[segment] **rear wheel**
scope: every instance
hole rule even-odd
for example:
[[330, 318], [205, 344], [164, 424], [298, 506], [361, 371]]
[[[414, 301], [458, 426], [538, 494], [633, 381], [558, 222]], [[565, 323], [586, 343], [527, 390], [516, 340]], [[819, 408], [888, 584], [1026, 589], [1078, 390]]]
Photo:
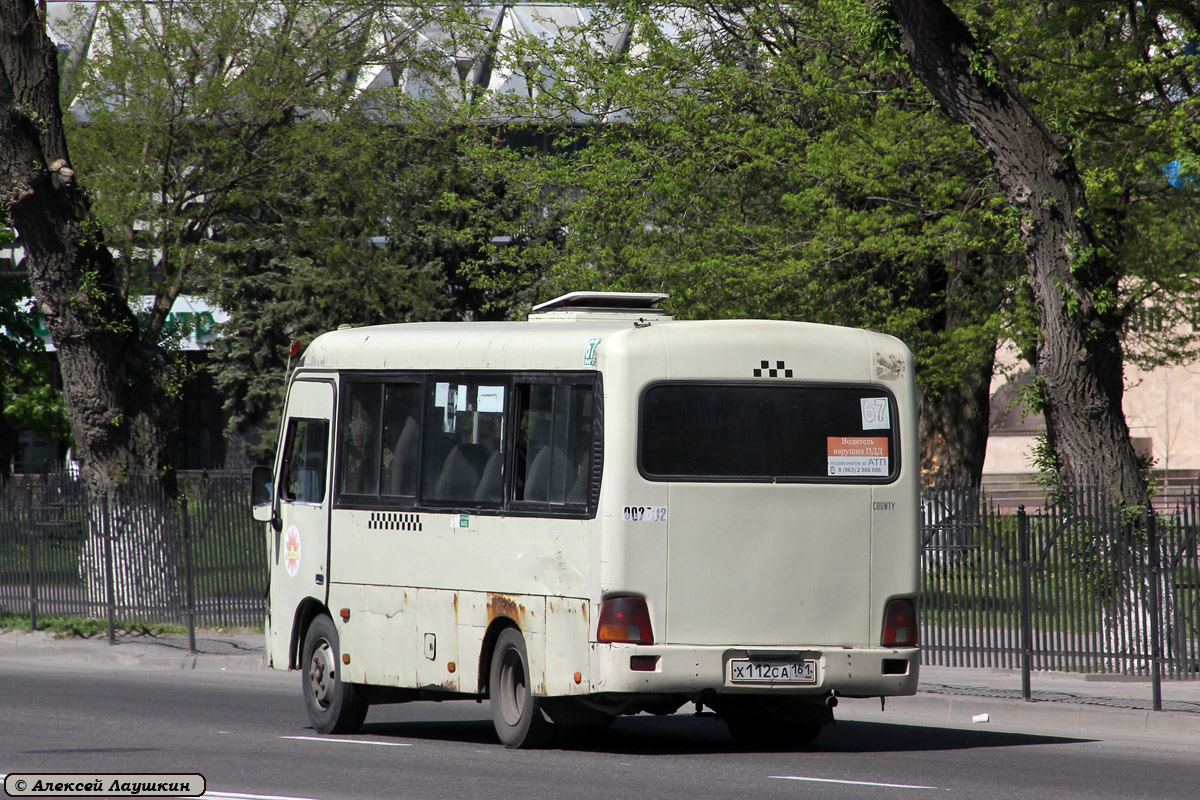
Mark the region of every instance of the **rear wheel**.
[[359, 687], [341, 680], [338, 634], [332, 620], [325, 614], [314, 619], [306, 634], [301, 663], [303, 691], [307, 713], [314, 729], [320, 733], [332, 734], [351, 733], [360, 728], [368, 712], [368, 705]]
[[495, 729], [502, 743], [509, 748], [534, 748], [546, 746], [554, 737], [555, 727], [544, 715], [538, 698], [532, 695], [529, 683], [529, 670], [526, 646], [522, 635], [518, 629], [508, 628], [502, 632], [497, 640], [489, 671], [489, 695]]
[[775, 750], [795, 749], [812, 743], [826, 724], [833, 721], [832, 710], [824, 704], [792, 698], [748, 695], [750, 696], [727, 696], [721, 701], [718, 712], [737, 742], [748, 747]]

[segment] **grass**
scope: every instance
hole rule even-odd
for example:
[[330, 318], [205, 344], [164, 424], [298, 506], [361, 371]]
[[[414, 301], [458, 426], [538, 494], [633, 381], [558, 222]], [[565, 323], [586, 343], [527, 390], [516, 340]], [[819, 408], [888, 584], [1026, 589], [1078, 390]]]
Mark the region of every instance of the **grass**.
[[[107, 619], [50, 616], [44, 617], [39, 615], [37, 622], [37, 630], [55, 634], [58, 638], [90, 638], [107, 635], [108, 629]], [[132, 620], [117, 620], [113, 626], [120, 635], [181, 635], [187, 633], [186, 626], [167, 623], [155, 623]], [[0, 631], [29, 631], [29, 614], [19, 614], [8, 612], [0, 612]]]
[[[106, 619], [38, 615], [37, 630], [55, 634], [59, 638], [91, 638], [108, 635], [108, 624]], [[120, 636], [141, 635], [187, 635], [187, 625], [169, 623], [159, 623], [131, 620], [119, 620], [114, 623], [115, 632]], [[0, 631], [29, 631], [29, 615], [0, 611]], [[262, 635], [262, 627], [240, 627], [210, 627], [202, 629], [205, 635], [237, 634], [242, 635]]]

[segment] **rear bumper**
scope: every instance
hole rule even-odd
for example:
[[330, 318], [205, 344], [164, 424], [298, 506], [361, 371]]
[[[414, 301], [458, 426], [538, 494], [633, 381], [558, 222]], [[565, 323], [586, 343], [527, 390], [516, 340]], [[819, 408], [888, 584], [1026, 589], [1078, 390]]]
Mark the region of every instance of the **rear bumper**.
[[[763, 647], [743, 648], [665, 645], [596, 644], [592, 643], [592, 692], [695, 695], [708, 691], [724, 694], [752, 694], [775, 693], [798, 695], [835, 695], [847, 697], [903, 696], [916, 694], [919, 669], [919, 650], [915, 648], [807, 648]], [[815, 683], [775, 683], [734, 681], [730, 661], [747, 658], [768, 661], [815, 661]]]

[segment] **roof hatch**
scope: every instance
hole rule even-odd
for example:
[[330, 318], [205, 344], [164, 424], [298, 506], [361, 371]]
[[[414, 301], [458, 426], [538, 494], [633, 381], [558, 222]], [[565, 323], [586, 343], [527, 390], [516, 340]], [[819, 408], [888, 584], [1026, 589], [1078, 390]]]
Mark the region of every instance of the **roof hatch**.
[[591, 318], [600, 317], [669, 318], [667, 312], [655, 306], [668, 298], [669, 294], [659, 293], [606, 292], [592, 292], [576, 291], [534, 306], [529, 316], [529, 320], [575, 318], [587, 315]]

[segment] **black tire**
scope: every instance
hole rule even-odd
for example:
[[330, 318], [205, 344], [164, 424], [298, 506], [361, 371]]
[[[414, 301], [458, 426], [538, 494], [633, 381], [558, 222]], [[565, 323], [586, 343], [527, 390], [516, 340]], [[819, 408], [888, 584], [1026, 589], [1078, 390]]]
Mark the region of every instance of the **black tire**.
[[337, 631], [332, 620], [326, 615], [315, 617], [306, 634], [301, 661], [301, 682], [307, 713], [314, 729], [321, 734], [343, 734], [357, 732], [365, 719], [369, 706], [358, 686], [340, 680], [340, 649]]
[[498, 637], [490, 664], [488, 690], [494, 726], [500, 740], [506, 747], [522, 749], [544, 747], [553, 740], [556, 729], [543, 713], [539, 699], [532, 695], [529, 684], [529, 670], [526, 646], [521, 632], [514, 628], [507, 628]]
[[722, 699], [718, 712], [735, 740], [745, 747], [775, 751], [796, 749], [812, 744], [825, 725], [833, 721], [832, 710], [823, 704], [798, 700], [793, 698], [751, 696], [733, 696]]

